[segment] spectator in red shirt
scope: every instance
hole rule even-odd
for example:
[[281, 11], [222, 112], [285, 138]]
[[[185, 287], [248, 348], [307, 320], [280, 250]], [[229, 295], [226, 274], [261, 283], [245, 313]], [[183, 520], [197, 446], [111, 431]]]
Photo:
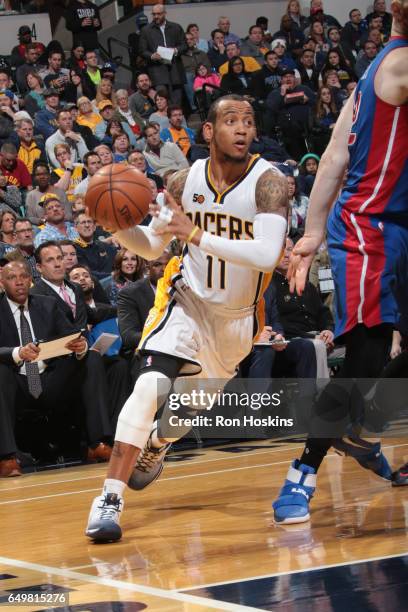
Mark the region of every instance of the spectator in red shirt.
[[41, 56], [45, 51], [45, 47], [43, 43], [36, 41], [33, 43], [31, 29], [28, 25], [24, 25], [19, 27], [18, 34], [19, 44], [14, 47], [11, 52], [11, 62], [13, 66], [18, 66], [24, 63], [26, 54], [27, 46], [34, 43], [38, 50], [38, 55]]
[[17, 157], [18, 153], [16, 147], [10, 143], [4, 143], [0, 150], [0, 167], [2, 172], [8, 179], [8, 184], [13, 185], [19, 188], [28, 189], [32, 189], [32, 179], [26, 165]]

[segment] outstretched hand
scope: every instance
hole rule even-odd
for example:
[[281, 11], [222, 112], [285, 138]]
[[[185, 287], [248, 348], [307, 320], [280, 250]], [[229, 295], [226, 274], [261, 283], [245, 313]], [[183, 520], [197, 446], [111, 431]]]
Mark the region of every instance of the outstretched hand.
[[309, 269], [313, 260], [315, 254], [319, 248], [322, 242], [322, 238], [319, 236], [305, 234], [295, 245], [291, 254], [287, 276], [290, 286], [290, 292], [292, 293], [296, 290], [297, 294], [302, 296], [306, 283]]

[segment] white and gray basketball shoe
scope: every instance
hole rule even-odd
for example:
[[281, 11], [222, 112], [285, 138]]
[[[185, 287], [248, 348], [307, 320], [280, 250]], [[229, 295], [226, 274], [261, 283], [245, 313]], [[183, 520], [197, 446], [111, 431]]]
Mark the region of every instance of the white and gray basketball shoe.
[[85, 534], [94, 541], [99, 542], [113, 542], [121, 539], [122, 535], [122, 531], [119, 524], [120, 520], [120, 516], [124, 506], [124, 501], [122, 497], [112, 493], [109, 493], [95, 498], [92, 505]]
[[128, 482], [129, 489], [138, 490], [142, 490], [157, 479], [160, 475], [163, 469], [163, 464], [166, 453], [171, 448], [171, 442], [157, 448], [152, 445], [152, 436], [155, 431], [157, 431], [157, 422], [155, 422], [148, 440], [138, 456], [135, 466]]

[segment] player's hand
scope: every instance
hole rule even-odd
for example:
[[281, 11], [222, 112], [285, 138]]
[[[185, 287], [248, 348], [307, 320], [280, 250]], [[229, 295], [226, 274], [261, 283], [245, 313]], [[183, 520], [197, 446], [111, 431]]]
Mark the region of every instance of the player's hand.
[[40, 352], [40, 348], [35, 344], [33, 343], [29, 343], [26, 345], [21, 347], [18, 352], [19, 358], [24, 361], [30, 362], [37, 358]]
[[65, 345], [66, 346], [64, 347], [78, 355], [83, 354], [87, 349], [88, 345], [86, 339], [82, 336], [80, 336], [80, 337], [71, 341]]
[[333, 332], [329, 330], [324, 330], [316, 337], [321, 340], [325, 343], [326, 347], [330, 348], [333, 346], [334, 336]]
[[160, 61], [162, 59], [160, 54], [156, 52], [152, 54], [150, 59], [153, 61]]
[[390, 358], [393, 360], [398, 356], [400, 355], [402, 351], [400, 343], [399, 342], [397, 343], [393, 343], [391, 349], [390, 354]]
[[308, 276], [308, 272], [315, 254], [319, 248], [323, 240], [324, 237], [310, 234], [305, 234], [295, 245], [291, 255], [287, 276], [290, 283], [290, 292], [293, 293], [296, 289], [297, 295], [302, 295]]
[[[183, 242], [187, 242], [190, 235], [195, 226], [188, 216], [184, 212], [181, 207], [176, 201], [171, 194], [165, 191], [165, 197], [166, 205], [172, 212], [172, 218], [165, 228], [157, 231], [158, 235], [170, 233]], [[195, 235], [191, 242], [197, 246], [199, 246], [203, 232], [202, 232], [201, 228]], [[158, 217], [159, 213], [155, 212], [154, 216]]]

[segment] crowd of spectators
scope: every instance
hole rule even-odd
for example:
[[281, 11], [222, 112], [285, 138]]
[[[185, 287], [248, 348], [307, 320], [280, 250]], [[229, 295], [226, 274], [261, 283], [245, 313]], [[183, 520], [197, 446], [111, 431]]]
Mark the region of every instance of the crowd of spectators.
[[[157, 282], [169, 257], [180, 252], [180, 245], [148, 265], [135, 254], [120, 248], [114, 237], [93, 221], [84, 205], [89, 179], [102, 167], [113, 162], [135, 166], [150, 179], [153, 203], [171, 174], [208, 155], [208, 146], [200, 129], [209, 103], [222, 94], [237, 93], [246, 97], [255, 109], [258, 133], [250, 151], [277, 165], [287, 176], [290, 199], [287, 251], [267, 293], [268, 325], [264, 334], [303, 340], [291, 343], [283, 359], [256, 349], [247, 365], [253, 376], [271, 376], [276, 361], [295, 374], [315, 378], [319, 373], [319, 354], [333, 347], [333, 322], [326, 301], [328, 291], [318, 279], [303, 295], [290, 298], [284, 270], [292, 245], [303, 233], [310, 195], [318, 165], [343, 106], [362, 75], [390, 36], [391, 19], [383, 0], [374, 0], [374, 12], [364, 16], [358, 8], [351, 11], [346, 25], [325, 13], [322, 0], [312, 0], [307, 14], [302, 14], [298, 0], [290, 0], [280, 22], [270, 24], [267, 17], [257, 16], [243, 39], [231, 30], [242, 30], [242, 23], [231, 24], [227, 16], [219, 17], [208, 41], [201, 36], [198, 24], [192, 23], [185, 29], [168, 19], [163, 4], [152, 6], [150, 24], [145, 14], [139, 14], [132, 49], [134, 70], [126, 87], [116, 84], [117, 68], [112, 61], [103, 61], [98, 48], [98, 31], [103, 27], [97, 6], [88, 0], [73, 0], [66, 10], [66, 24], [73, 36], [71, 53], [66, 54], [57, 40], [46, 47], [33, 39], [29, 26], [19, 27], [18, 42], [0, 68], [0, 253], [2, 289], [0, 323], [0, 388], [10, 369], [20, 378], [22, 354], [5, 354], [2, 347], [11, 341], [5, 328], [6, 301], [14, 303], [16, 278], [27, 285], [27, 295], [36, 296], [35, 307], [47, 311], [50, 298], [63, 318], [49, 331], [82, 329], [91, 344], [107, 329], [121, 337], [105, 355], [75, 345], [77, 363], [64, 356], [55, 359], [57, 371], [61, 359], [72, 365], [64, 381], [75, 372], [77, 379], [66, 399], [66, 410], [51, 405], [46, 384], [38, 398], [25, 388], [25, 399], [31, 400], [29, 414], [40, 411], [42, 419], [29, 421], [34, 431], [28, 442], [19, 421], [29, 418], [8, 395], [0, 398], [0, 476], [18, 475], [20, 468], [16, 458], [18, 444], [42, 458], [65, 443], [55, 425], [64, 421], [86, 448], [85, 457], [88, 461], [106, 460], [110, 454], [116, 419], [138, 370], [134, 354], [148, 310], [153, 303]], [[158, 50], [159, 46], [171, 48], [171, 59], [163, 60]], [[54, 364], [41, 364], [40, 377], [47, 371], [53, 372]], [[23, 337], [14, 335], [14, 346], [23, 345]], [[28, 307], [36, 336], [35, 317]]]

